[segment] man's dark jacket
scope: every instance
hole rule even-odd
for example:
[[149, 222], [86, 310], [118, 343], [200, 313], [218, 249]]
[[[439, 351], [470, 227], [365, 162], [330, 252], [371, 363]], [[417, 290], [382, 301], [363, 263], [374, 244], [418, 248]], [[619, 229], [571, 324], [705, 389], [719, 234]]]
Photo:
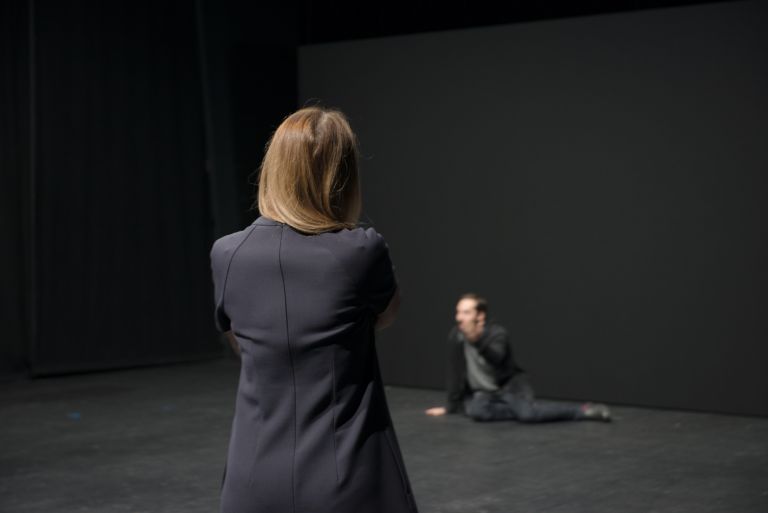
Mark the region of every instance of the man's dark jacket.
[[[475, 346], [480, 354], [494, 369], [496, 383], [501, 389], [514, 376], [523, 371], [514, 361], [512, 349], [506, 329], [496, 324], [487, 324], [480, 338], [475, 342]], [[464, 349], [464, 337], [456, 326], [449, 332], [448, 339], [447, 394], [447, 413], [459, 413], [464, 411], [463, 402], [466, 396], [472, 393], [468, 386], [467, 375], [467, 367]]]

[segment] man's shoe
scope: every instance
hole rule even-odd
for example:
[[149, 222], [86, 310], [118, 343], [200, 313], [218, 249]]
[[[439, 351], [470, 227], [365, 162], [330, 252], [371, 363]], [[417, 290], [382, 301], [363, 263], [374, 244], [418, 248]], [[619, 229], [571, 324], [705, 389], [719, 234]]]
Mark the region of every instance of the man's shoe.
[[607, 405], [594, 403], [586, 403], [581, 406], [581, 408], [583, 419], [609, 422], [612, 420], [610, 410]]

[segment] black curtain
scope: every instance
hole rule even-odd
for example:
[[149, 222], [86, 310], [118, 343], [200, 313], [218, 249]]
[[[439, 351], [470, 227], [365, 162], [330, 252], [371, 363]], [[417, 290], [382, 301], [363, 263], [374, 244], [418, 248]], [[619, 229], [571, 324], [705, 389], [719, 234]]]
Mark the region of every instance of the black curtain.
[[191, 2], [171, 1], [63, 2], [40, 0], [34, 2], [35, 143], [35, 248], [37, 332], [32, 345], [32, 369], [35, 374], [53, 373], [193, 359], [221, 354], [211, 323], [211, 293], [208, 260], [212, 229], [205, 162], [203, 103], [195, 5]]
[[166, 0], [56, 2], [52, 0], [30, 0], [0, 4], [0, 109], [0, 233], [4, 240], [0, 268], [0, 378], [27, 373], [40, 375], [189, 360], [221, 355], [222, 347], [212, 327], [212, 298], [208, 254], [213, 238], [241, 228], [257, 214], [249, 210], [253, 192], [252, 181], [269, 134], [296, 105], [296, 8], [292, 6], [259, 6], [240, 0], [222, 2]]
[[27, 191], [30, 164], [29, 87], [29, 25], [28, 6], [23, 2], [2, 2], [0, 6], [0, 77], [0, 140], [0, 235], [2, 242], [0, 259], [0, 377], [16, 374], [25, 370], [28, 345], [26, 307], [28, 298], [26, 256], [27, 240], [24, 236], [29, 210]]
[[203, 51], [204, 87], [206, 102], [208, 165], [213, 171], [211, 178], [215, 232], [219, 236], [240, 229], [259, 215], [252, 207], [255, 199], [255, 185], [266, 142], [281, 121], [297, 108], [297, 32], [298, 6], [293, 3], [260, 3], [241, 0], [197, 0]]

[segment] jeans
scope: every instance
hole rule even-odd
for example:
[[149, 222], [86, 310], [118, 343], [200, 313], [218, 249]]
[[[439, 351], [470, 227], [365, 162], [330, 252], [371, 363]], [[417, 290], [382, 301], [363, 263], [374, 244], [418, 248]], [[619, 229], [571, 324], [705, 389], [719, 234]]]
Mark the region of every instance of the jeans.
[[580, 404], [541, 400], [535, 400], [534, 392], [525, 374], [517, 374], [502, 389], [493, 392], [483, 391], [476, 391], [465, 399], [464, 403], [466, 414], [475, 421], [514, 420], [532, 423], [565, 420], [579, 420], [583, 418], [583, 413]]

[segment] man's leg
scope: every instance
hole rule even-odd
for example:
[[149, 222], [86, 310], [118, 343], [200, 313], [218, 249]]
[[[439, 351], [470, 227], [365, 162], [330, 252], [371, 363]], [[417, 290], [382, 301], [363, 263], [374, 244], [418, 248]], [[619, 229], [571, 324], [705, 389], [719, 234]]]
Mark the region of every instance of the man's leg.
[[520, 374], [512, 379], [504, 388], [497, 392], [476, 391], [466, 399], [464, 404], [466, 414], [475, 421], [516, 420], [529, 423], [571, 420], [591, 420], [610, 421], [610, 410], [604, 405], [587, 403], [583, 404], [543, 400], [536, 400], [532, 386], [524, 374]]
[[516, 415], [510, 405], [500, 397], [498, 393], [482, 391], [475, 391], [472, 395], [467, 397], [464, 404], [466, 414], [474, 420], [479, 421], [506, 420], [515, 419]]
[[[597, 413], [605, 413], [605, 418], [600, 418], [596, 415], [591, 415], [586, 406], [581, 404], [543, 400], [536, 400], [532, 386], [524, 374], [520, 374], [512, 379], [503, 389], [501, 397], [517, 419], [522, 422], [544, 422], [570, 420], [585, 420], [589, 419], [608, 420], [609, 415], [606, 409]], [[590, 408], [599, 408], [601, 405], [591, 405]]]
[[531, 423], [570, 420], [579, 420], [582, 416], [582, 410], [581, 405], [577, 404], [544, 400], [533, 400], [518, 397], [512, 394], [504, 395], [505, 402], [510, 405], [510, 409], [514, 412], [518, 421]]

